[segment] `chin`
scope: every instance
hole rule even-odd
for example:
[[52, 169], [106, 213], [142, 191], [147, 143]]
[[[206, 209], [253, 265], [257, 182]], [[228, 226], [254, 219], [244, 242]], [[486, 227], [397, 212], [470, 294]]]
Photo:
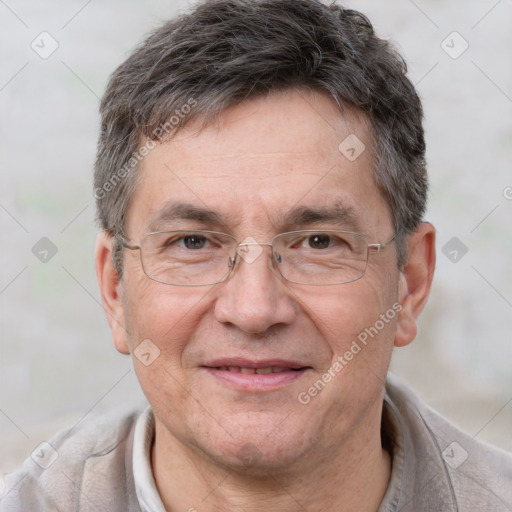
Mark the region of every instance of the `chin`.
[[284, 451], [282, 446], [278, 451], [274, 446], [263, 446], [249, 441], [244, 444], [236, 451], [231, 450], [227, 452], [217, 454], [214, 458], [216, 463], [235, 473], [265, 479], [272, 475], [277, 476], [291, 471], [297, 461], [300, 460], [302, 453], [297, 452], [297, 446], [291, 446], [284, 449]]
[[270, 474], [281, 474], [290, 470], [297, 461], [304, 457], [308, 449], [308, 439], [312, 438], [304, 431], [304, 427], [299, 427], [291, 424], [280, 417], [278, 421], [269, 422], [269, 418], [259, 422], [255, 420], [236, 425], [236, 434], [234, 429], [228, 433], [222, 428], [208, 439], [208, 454], [216, 463], [225, 467], [231, 471], [264, 477]]

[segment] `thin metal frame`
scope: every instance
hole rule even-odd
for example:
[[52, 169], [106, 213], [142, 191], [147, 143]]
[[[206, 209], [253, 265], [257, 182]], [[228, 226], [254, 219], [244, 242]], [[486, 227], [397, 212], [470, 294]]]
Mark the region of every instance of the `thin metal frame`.
[[[141, 266], [144, 273], [149, 279], [162, 284], [170, 286], [183, 286], [188, 287], [207, 286], [211, 286], [225, 282], [234, 270], [239, 259], [239, 248], [246, 246], [268, 246], [272, 248], [275, 239], [281, 236], [286, 235], [304, 233], [344, 233], [358, 236], [367, 241], [367, 236], [354, 232], [339, 230], [326, 230], [316, 229], [314, 230], [300, 230], [281, 233], [274, 236], [271, 242], [243, 242], [239, 243], [234, 237], [226, 233], [207, 230], [189, 230], [157, 231], [146, 234], [138, 245], [130, 246], [124, 238], [119, 235], [117, 237], [121, 242], [122, 247], [129, 250], [139, 250]], [[165, 233], [179, 233], [210, 234], [226, 236], [231, 239], [237, 244], [235, 247], [235, 256], [229, 258], [228, 263], [229, 269], [224, 279], [210, 283], [202, 284], [181, 284], [169, 283], [154, 278], [148, 275], [145, 269], [142, 256], [141, 245], [144, 239], [150, 236]], [[371, 244], [367, 243], [367, 253], [365, 269], [362, 275], [356, 279], [340, 283], [330, 283], [320, 284], [304, 283], [288, 279], [282, 273], [278, 265], [279, 275], [288, 282], [308, 286], [324, 286], [341, 285], [346, 284], [360, 280], [365, 276], [369, 260], [369, 251], [373, 250], [379, 253], [395, 241], [397, 234], [396, 232], [387, 242]], [[276, 260], [274, 250], [272, 260], [279, 264]]]

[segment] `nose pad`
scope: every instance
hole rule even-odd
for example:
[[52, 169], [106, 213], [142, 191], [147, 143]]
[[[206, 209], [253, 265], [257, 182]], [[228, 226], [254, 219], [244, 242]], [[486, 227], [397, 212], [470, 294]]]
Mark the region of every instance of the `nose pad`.
[[262, 245], [268, 245], [258, 243], [255, 239], [251, 237], [247, 237], [244, 241], [239, 244], [237, 249], [237, 253], [245, 262], [250, 264], [260, 257], [263, 252], [263, 249]]
[[[264, 246], [272, 247], [271, 243], [258, 243], [252, 237], [248, 237], [243, 242], [238, 245], [234, 256], [229, 257], [228, 262], [228, 267], [231, 272], [235, 267], [239, 259], [243, 259], [245, 262], [250, 264], [257, 260], [264, 252]], [[282, 256], [278, 253], [272, 250], [272, 269], [275, 269], [275, 263], [282, 264]]]

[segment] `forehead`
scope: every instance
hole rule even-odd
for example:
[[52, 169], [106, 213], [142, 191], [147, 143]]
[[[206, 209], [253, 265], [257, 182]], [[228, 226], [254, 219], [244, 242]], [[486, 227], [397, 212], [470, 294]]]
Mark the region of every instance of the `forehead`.
[[256, 230], [258, 223], [269, 223], [276, 228], [293, 219], [310, 219], [320, 210], [328, 213], [343, 212], [345, 220], [352, 220], [369, 229], [378, 221], [389, 220], [387, 205], [374, 184], [370, 132], [364, 120], [350, 109], [342, 113], [334, 101], [323, 94], [300, 91], [288, 91], [244, 102], [228, 109], [205, 128], [197, 124], [190, 124], [169, 141], [156, 146], [144, 159], [139, 170], [141, 179], [132, 201], [127, 224], [131, 231], [145, 232], [161, 228], [156, 223], [179, 218], [183, 211], [197, 209], [196, 221], [206, 223], [214, 220], [227, 229], [246, 224]]

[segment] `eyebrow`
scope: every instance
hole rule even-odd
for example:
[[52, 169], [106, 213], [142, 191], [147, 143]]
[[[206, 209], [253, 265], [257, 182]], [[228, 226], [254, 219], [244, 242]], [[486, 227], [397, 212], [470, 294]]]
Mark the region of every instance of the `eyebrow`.
[[[338, 202], [330, 206], [317, 208], [302, 206], [295, 207], [290, 211], [279, 215], [276, 224], [285, 230], [294, 230], [317, 224], [326, 223], [332, 224], [359, 232], [360, 227], [357, 214], [351, 206]], [[187, 220], [194, 221], [215, 226], [219, 228], [226, 228], [229, 224], [224, 216], [212, 210], [187, 203], [170, 201], [151, 217], [148, 224], [148, 228], [150, 232], [165, 228], [172, 222]]]
[[293, 209], [284, 215], [281, 222], [287, 229], [294, 228], [292, 229], [301, 228], [315, 224], [326, 223], [333, 224], [358, 231], [360, 227], [358, 221], [358, 217], [354, 209], [350, 206], [337, 202], [331, 206], [316, 208], [301, 206]]
[[226, 226], [226, 223], [221, 215], [207, 208], [203, 208], [195, 206], [189, 203], [175, 202], [167, 202], [164, 207], [151, 217], [148, 226], [150, 231], [154, 231], [158, 229], [162, 226], [168, 224], [173, 221], [188, 220], [204, 223], [222, 226]]

